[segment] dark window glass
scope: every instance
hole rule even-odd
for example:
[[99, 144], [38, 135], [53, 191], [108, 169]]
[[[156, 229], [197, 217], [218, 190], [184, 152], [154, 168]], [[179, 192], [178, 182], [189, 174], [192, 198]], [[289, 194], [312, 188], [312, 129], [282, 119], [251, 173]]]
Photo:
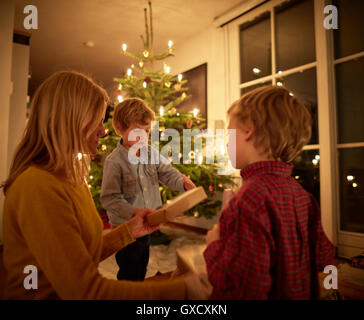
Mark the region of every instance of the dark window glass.
[[277, 71], [281, 71], [309, 63], [315, 61], [315, 45], [314, 22], [314, 7], [313, 0], [306, 0], [304, 1], [292, 1], [284, 4], [276, 8], [276, 51]]
[[314, 195], [315, 199], [320, 203], [320, 188], [319, 169], [320, 163], [319, 150], [305, 150], [293, 161], [294, 167], [292, 175], [307, 191]]
[[240, 53], [241, 75], [241, 83], [253, 80], [271, 74], [271, 37], [269, 13], [266, 13], [252, 22], [245, 23], [240, 28]]
[[340, 185], [341, 221], [341, 229], [353, 232], [364, 232], [364, 156], [364, 148], [352, 148], [348, 149], [339, 149], [340, 180]]
[[277, 85], [283, 85], [299, 98], [309, 107], [312, 117], [312, 135], [309, 144], [318, 144], [318, 118], [317, 95], [316, 72], [316, 68], [312, 68], [302, 72], [296, 73], [283, 77], [277, 79]]
[[364, 91], [363, 87], [364, 81], [364, 58], [358, 59], [336, 65], [336, 81], [337, 103], [338, 129], [338, 142], [341, 143], [360, 142], [364, 141]]
[[364, 21], [363, 17], [364, 9], [364, 0], [337, 0], [332, 3], [337, 7], [338, 15], [338, 29], [334, 29], [335, 58], [339, 58], [360, 52], [364, 50]]

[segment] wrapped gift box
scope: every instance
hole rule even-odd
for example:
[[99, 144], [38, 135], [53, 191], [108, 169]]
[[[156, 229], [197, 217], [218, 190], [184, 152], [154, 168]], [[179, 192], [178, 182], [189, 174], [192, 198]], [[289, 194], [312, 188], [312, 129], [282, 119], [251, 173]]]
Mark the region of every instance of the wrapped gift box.
[[150, 224], [154, 225], [158, 224], [165, 223], [172, 220], [176, 217], [181, 216], [185, 212], [207, 198], [207, 196], [203, 188], [204, 187], [198, 187], [187, 191], [182, 194], [171, 200], [161, 208], [152, 213], [147, 216], [147, 220]]

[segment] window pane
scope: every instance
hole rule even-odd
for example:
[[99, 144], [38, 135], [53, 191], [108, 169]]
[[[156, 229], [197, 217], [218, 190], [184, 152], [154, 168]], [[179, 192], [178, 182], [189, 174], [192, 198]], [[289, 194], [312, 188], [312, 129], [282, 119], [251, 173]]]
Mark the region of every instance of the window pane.
[[306, 0], [304, 1], [293, 1], [276, 8], [276, 51], [277, 71], [284, 70], [316, 61], [315, 54], [314, 16], [314, 11], [313, 0]]
[[272, 83], [270, 80], [269, 82], [265, 82], [254, 85], [244, 88], [241, 89], [241, 95], [243, 95], [243, 94], [248, 92], [256, 88], [261, 87], [267, 85], [271, 85]]
[[271, 74], [271, 37], [269, 13], [267, 13], [252, 22], [248, 22], [240, 27], [240, 44], [241, 78], [241, 83], [249, 81]]
[[339, 143], [360, 142], [364, 141], [364, 107], [363, 109], [364, 93], [363, 87], [364, 79], [364, 58], [354, 60], [336, 65], [336, 79], [338, 128], [338, 139]]
[[277, 85], [283, 85], [299, 98], [304, 101], [309, 108], [311, 112], [312, 118], [312, 135], [309, 144], [318, 144], [318, 118], [317, 95], [316, 72], [316, 68], [312, 68], [299, 73], [295, 73], [285, 77], [277, 78]]
[[292, 175], [307, 191], [314, 195], [315, 199], [320, 203], [320, 188], [319, 169], [320, 161], [319, 154], [319, 150], [305, 150], [293, 161], [294, 167]]
[[350, 149], [340, 149], [339, 152], [340, 177], [341, 223], [341, 229], [353, 232], [364, 232], [364, 210], [363, 212], [364, 204], [364, 148], [354, 148]]
[[334, 29], [335, 58], [341, 58], [364, 50], [364, 21], [363, 17], [364, 7], [364, 0], [336, 0], [334, 3], [338, 10], [338, 29]]

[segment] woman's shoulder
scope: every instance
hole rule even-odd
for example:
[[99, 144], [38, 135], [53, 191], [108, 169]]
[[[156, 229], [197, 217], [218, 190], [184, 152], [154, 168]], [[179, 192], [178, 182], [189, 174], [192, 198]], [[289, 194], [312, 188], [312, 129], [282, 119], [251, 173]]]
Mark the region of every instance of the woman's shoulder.
[[39, 188], [45, 190], [62, 187], [64, 185], [65, 181], [51, 172], [35, 166], [30, 166], [19, 175], [12, 184], [9, 188], [9, 193], [12, 189], [14, 191], [27, 190], [31, 190], [35, 188]]

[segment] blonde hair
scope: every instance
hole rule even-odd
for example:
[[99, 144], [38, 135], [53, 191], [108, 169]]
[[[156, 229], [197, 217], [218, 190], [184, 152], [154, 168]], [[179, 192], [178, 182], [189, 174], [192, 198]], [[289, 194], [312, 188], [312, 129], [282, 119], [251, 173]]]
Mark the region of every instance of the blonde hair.
[[112, 121], [114, 129], [116, 129], [116, 126], [119, 126], [121, 130], [127, 130], [131, 124], [136, 124], [147, 125], [155, 119], [155, 114], [153, 110], [142, 100], [138, 98], [129, 98], [118, 104], [115, 108]]
[[[108, 96], [105, 90], [99, 86], [90, 78], [80, 73], [72, 71], [59, 71], [47, 78], [37, 89], [30, 105], [30, 115], [22, 138], [17, 147], [8, 178], [2, 186], [5, 192], [18, 176], [30, 166], [35, 165], [53, 173], [59, 173], [72, 182], [77, 183], [82, 182], [88, 173], [89, 158], [87, 144], [87, 140], [91, 134], [98, 126], [106, 107]], [[78, 159], [79, 152], [84, 156]]]
[[228, 111], [228, 116], [236, 118], [238, 125], [243, 125], [250, 122], [254, 128], [254, 146], [273, 159], [290, 162], [299, 154], [305, 144], [307, 144], [311, 136], [311, 115], [304, 103], [286, 89], [282, 87], [274, 86], [269, 85], [257, 88], [245, 94], [238, 100], [233, 103]]

